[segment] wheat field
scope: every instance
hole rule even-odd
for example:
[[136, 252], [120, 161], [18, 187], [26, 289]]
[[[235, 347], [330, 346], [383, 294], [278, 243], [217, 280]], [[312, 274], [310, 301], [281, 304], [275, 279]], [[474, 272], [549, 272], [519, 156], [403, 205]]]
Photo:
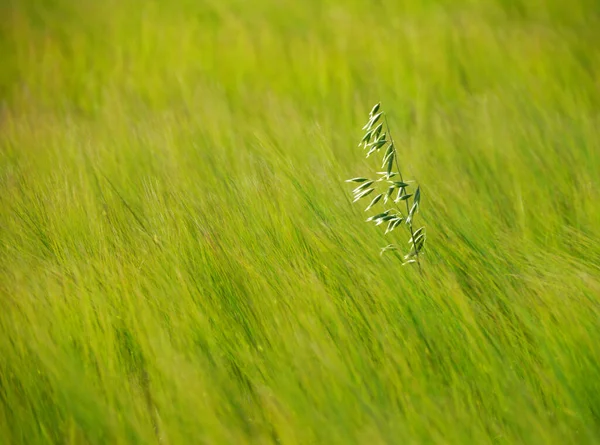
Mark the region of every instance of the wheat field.
[[[173, 0], [3, 0], [0, 5], [0, 444], [324, 444], [328, 445], [429, 444], [600, 444], [600, 8], [595, 0]], [[346, 179], [377, 167], [357, 147], [368, 111], [380, 100], [387, 110], [404, 172], [419, 181], [422, 193], [420, 217], [428, 231], [422, 276], [395, 254], [379, 256], [379, 248], [391, 242], [406, 243], [404, 233], [388, 235], [365, 222], [363, 209], [354, 205]]]

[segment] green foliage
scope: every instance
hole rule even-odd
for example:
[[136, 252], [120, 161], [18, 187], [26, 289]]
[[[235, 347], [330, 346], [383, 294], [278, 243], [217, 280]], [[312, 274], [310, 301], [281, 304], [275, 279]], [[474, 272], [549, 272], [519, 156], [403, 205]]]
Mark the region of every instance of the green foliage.
[[[359, 145], [367, 152], [367, 158], [376, 153], [384, 152], [382, 166], [387, 171], [376, 173], [382, 176], [372, 180], [360, 177], [347, 180], [346, 182], [353, 183], [363, 183], [352, 191], [354, 196], [353, 202], [357, 202], [379, 188], [387, 191], [377, 195], [364, 210], [369, 211], [381, 201], [383, 205], [389, 206], [394, 205], [383, 212], [367, 218], [366, 222], [373, 222], [377, 225], [387, 222], [385, 234], [392, 232], [404, 221], [410, 233], [409, 252], [404, 256], [405, 264], [415, 263], [421, 268], [419, 260], [422, 253], [426, 237], [424, 226], [414, 230], [414, 219], [420, 208], [421, 194], [419, 185], [413, 194], [408, 192], [411, 186], [408, 182], [404, 182], [399, 163], [399, 156], [393, 141], [387, 122], [387, 118], [379, 103], [374, 106], [369, 114], [369, 120], [362, 129], [366, 132]], [[398, 250], [397, 246], [391, 244], [381, 249], [381, 253]], [[398, 208], [399, 203], [404, 203], [406, 207], [405, 212]], [[400, 181], [391, 180], [394, 176], [399, 176]], [[392, 199], [394, 192], [397, 192], [396, 198]]]
[[[596, 0], [401, 0], [213, 0], [0, 0], [0, 445], [176, 445], [265, 444], [300, 445], [469, 444], [594, 445], [600, 443], [600, 114], [600, 11]], [[405, 202], [394, 203], [403, 187], [417, 201], [416, 186], [396, 175], [365, 187], [375, 189], [356, 206], [348, 206], [348, 191], [368, 182], [367, 177], [345, 185], [346, 172], [377, 171], [372, 180], [388, 174], [382, 161], [389, 144], [367, 158], [355, 146], [357, 125], [375, 97], [384, 98], [402, 170], [422, 184], [423, 211], [412, 215], [430, 236], [423, 261], [425, 278], [393, 265], [423, 232], [408, 233], [406, 222], [385, 211], [397, 205], [408, 218]], [[374, 245], [398, 250], [384, 262]], [[373, 223], [349, 224], [358, 212]], [[377, 138], [388, 132], [383, 114], [373, 128], [383, 124]], [[379, 193], [384, 195], [368, 213], [362, 211]]]

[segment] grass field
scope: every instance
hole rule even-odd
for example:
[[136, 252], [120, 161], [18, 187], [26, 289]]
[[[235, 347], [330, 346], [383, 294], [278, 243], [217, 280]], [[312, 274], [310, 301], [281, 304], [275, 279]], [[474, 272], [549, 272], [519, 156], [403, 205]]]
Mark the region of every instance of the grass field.
[[[105, 0], [3, 0], [0, 9], [0, 444], [37, 444], [595, 444], [600, 443], [600, 10], [596, 0], [252, 0]], [[405, 234], [390, 236], [365, 223], [362, 208], [352, 205], [346, 178], [362, 175], [376, 167], [357, 147], [368, 111], [380, 99], [387, 111], [407, 176], [419, 180], [423, 193], [420, 217], [429, 231], [422, 277], [393, 254], [379, 257], [379, 248], [393, 241], [405, 243]]]

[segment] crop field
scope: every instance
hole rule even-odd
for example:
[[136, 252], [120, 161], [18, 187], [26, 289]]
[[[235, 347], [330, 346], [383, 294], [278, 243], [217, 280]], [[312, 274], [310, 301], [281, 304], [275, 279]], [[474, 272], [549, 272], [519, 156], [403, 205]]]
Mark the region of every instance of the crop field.
[[[323, 445], [435, 444], [600, 444], [600, 5], [594, 0], [0, 0], [0, 445], [240, 444]], [[343, 181], [381, 168], [358, 147], [369, 112], [378, 101], [386, 110], [403, 172], [421, 186], [420, 221], [428, 231], [421, 272], [395, 252], [379, 253], [390, 242], [408, 246], [405, 228], [385, 235], [385, 228], [365, 223], [364, 205], [352, 204], [352, 185]]]

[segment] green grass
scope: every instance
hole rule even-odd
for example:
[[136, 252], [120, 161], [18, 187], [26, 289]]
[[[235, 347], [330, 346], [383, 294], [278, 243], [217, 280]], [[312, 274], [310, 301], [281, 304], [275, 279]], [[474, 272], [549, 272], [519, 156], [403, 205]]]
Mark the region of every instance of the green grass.
[[[0, 10], [0, 444], [518, 444], [594, 444], [600, 442], [600, 9], [595, 0], [398, 1], [334, 0], [81, 1], [4, 0]], [[418, 179], [423, 191], [421, 219], [429, 231], [423, 278], [393, 255], [379, 257], [379, 247], [398, 240], [365, 223], [362, 209], [351, 205], [346, 179], [374, 169], [357, 146], [368, 109], [380, 99], [388, 113], [407, 176]]]

